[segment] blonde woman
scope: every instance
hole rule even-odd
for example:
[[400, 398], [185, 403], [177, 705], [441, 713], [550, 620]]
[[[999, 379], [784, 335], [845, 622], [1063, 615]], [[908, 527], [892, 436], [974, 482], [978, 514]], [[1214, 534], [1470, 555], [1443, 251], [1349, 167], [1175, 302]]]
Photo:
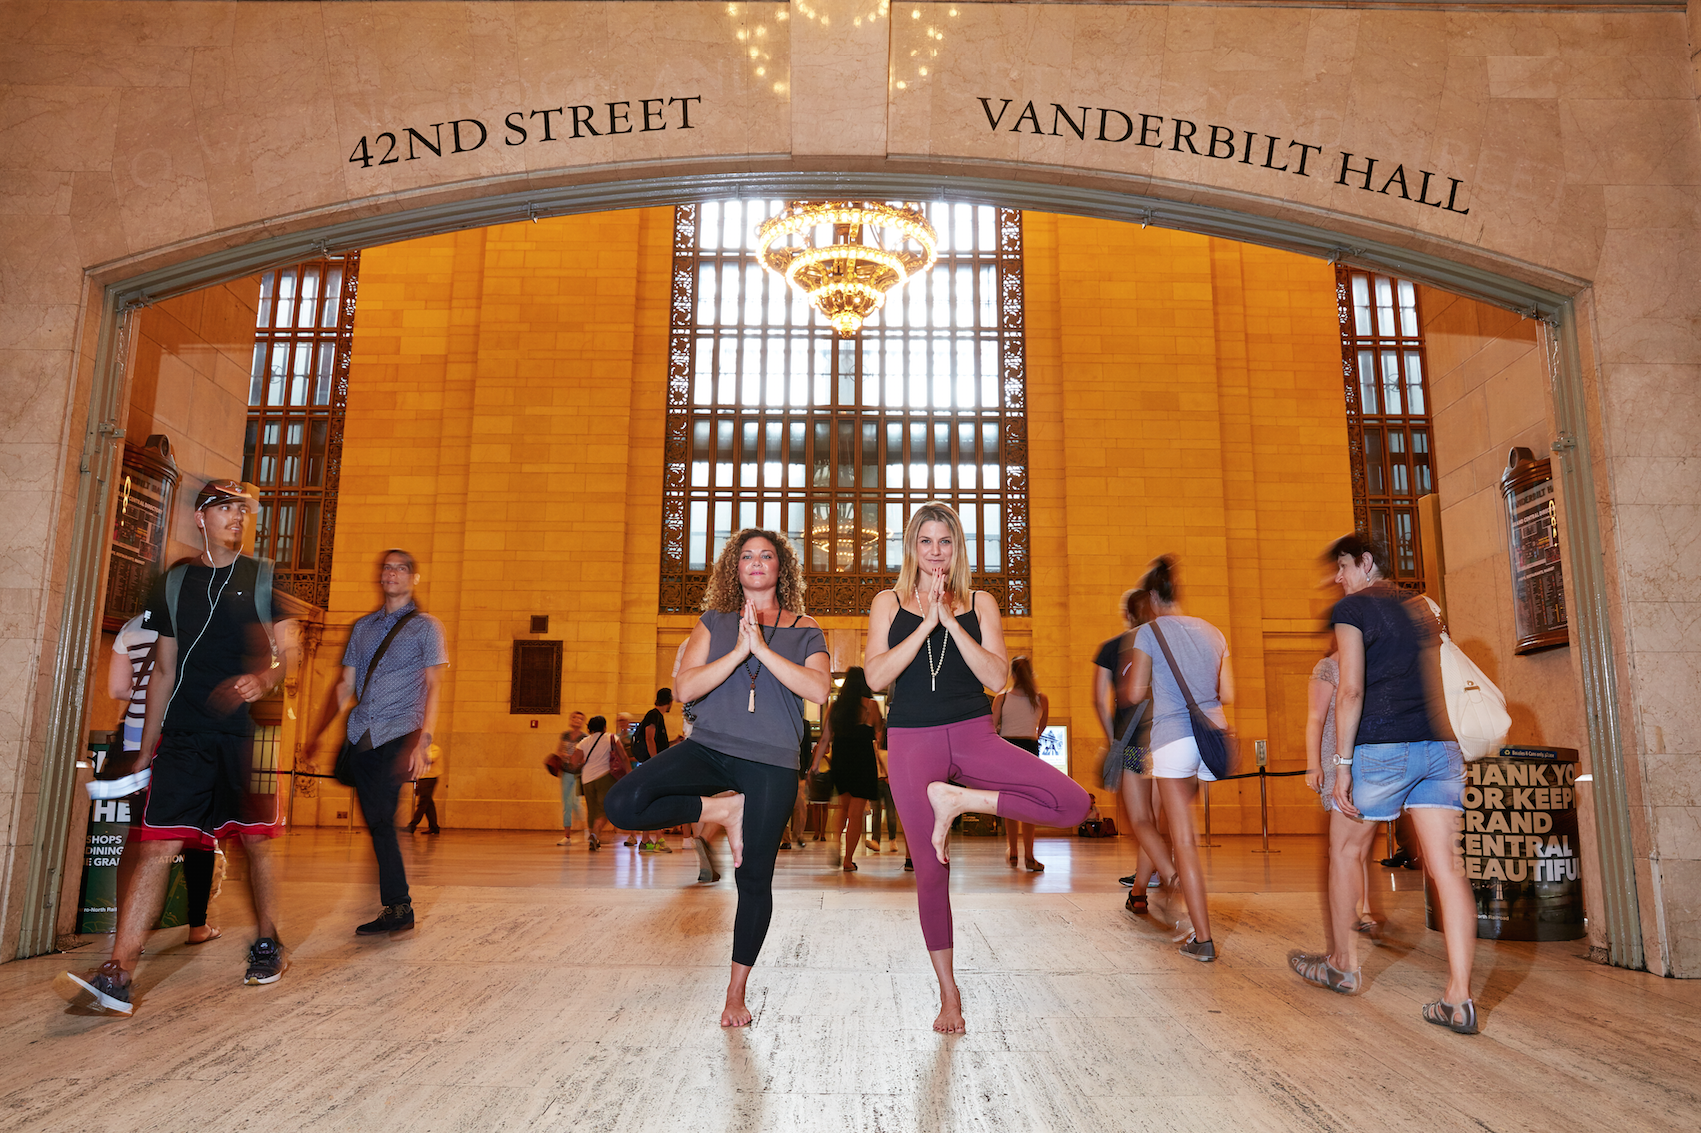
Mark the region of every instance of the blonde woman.
[[912, 852], [923, 936], [939, 984], [941, 1007], [932, 1027], [943, 1034], [965, 1031], [960, 993], [954, 980], [952, 922], [948, 891], [948, 841], [952, 821], [965, 812], [995, 813], [1006, 819], [1058, 826], [1076, 826], [1089, 807], [1088, 792], [1065, 775], [995, 734], [986, 688], [1003, 686], [1007, 668], [999, 607], [989, 594], [971, 591], [963, 528], [955, 512], [945, 503], [931, 501], [917, 507], [905, 527], [903, 563], [895, 589], [879, 593], [872, 602], [864, 668], [870, 687], [893, 689], [888, 707], [888, 763], [892, 793], [906, 831], [931, 831], [932, 854], [919, 846]]
[[745, 1002], [747, 980], [763, 943], [773, 911], [772, 880], [781, 837], [795, 797], [798, 753], [806, 729], [801, 702], [826, 703], [831, 682], [825, 638], [814, 620], [802, 613], [804, 586], [801, 566], [789, 540], [780, 533], [750, 528], [734, 534], [718, 557], [704, 599], [705, 611], [688, 640], [675, 686], [677, 698], [693, 703], [694, 726], [691, 735], [633, 770], [607, 796], [609, 816], [626, 830], [654, 830], [700, 822], [724, 826], [735, 871], [738, 899], [734, 923], [731, 974], [720, 1022], [723, 1027], [741, 1027], [753, 1021]]
[[[1037, 689], [1031, 659], [1026, 656], [1018, 656], [1011, 663], [1011, 686], [993, 698], [991, 713], [993, 727], [1002, 738], [1038, 757], [1040, 748], [1039, 736], [1047, 724], [1049, 716], [1049, 698]], [[1027, 869], [1033, 872], [1043, 872], [1044, 867], [1034, 855], [1034, 826], [1031, 822], [1011, 822], [1005, 824], [1007, 863], [1012, 869], [1016, 866], [1019, 838]]]

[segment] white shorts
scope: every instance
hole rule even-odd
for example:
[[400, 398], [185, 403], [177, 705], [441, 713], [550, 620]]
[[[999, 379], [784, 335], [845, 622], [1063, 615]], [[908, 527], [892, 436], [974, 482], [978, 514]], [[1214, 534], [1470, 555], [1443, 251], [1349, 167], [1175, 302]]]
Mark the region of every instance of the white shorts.
[[1151, 775], [1156, 778], [1177, 779], [1196, 777], [1201, 781], [1208, 782], [1215, 781], [1215, 777], [1203, 764], [1194, 738], [1190, 735], [1153, 750], [1150, 757]]

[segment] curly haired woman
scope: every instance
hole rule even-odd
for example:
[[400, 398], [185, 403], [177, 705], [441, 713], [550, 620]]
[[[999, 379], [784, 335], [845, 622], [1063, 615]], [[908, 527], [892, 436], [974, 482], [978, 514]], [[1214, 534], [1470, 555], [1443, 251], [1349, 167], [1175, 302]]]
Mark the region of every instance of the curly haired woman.
[[753, 1021], [745, 1002], [747, 980], [762, 946], [773, 911], [772, 880], [780, 842], [796, 791], [798, 751], [805, 731], [801, 702], [826, 703], [831, 682], [825, 638], [816, 623], [801, 612], [805, 586], [796, 552], [783, 534], [747, 527], [733, 536], [719, 555], [704, 596], [704, 612], [686, 644], [675, 686], [677, 698], [694, 703], [694, 726], [690, 737], [639, 766], [610, 792], [605, 805], [612, 821], [625, 830], [651, 830], [702, 822], [724, 826], [736, 871], [738, 902], [734, 925], [731, 974], [721, 1019], [722, 1027], [741, 1027]]

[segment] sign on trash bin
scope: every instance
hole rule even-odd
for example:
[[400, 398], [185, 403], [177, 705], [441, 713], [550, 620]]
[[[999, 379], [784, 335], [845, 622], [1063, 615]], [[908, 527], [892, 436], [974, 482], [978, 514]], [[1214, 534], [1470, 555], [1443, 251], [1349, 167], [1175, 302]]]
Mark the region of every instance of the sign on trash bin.
[[[1539, 941], [1573, 940], [1585, 935], [1574, 783], [1579, 769], [1576, 749], [1507, 746], [1495, 755], [1465, 764], [1464, 820], [1458, 847], [1478, 908], [1478, 938]], [[1430, 927], [1437, 927], [1432, 896], [1428, 901]]]

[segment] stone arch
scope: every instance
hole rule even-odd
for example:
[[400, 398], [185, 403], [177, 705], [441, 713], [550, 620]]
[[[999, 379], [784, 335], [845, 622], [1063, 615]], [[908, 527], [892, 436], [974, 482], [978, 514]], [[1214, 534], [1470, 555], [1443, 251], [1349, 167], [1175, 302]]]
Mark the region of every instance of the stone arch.
[[[1693, 655], [1637, 628], [1631, 608], [1684, 601], [1695, 572], [1666, 565], [1693, 536], [1694, 518], [1623, 523], [1689, 498], [1694, 462], [1683, 469], [1696, 373], [1693, 205], [1701, 164], [1687, 18], [1675, 0], [1567, 5], [1229, 5], [884, 4], [879, 0], [776, 3], [283, 5], [135, 3], [102, 10], [29, 0], [7, 6], [11, 45], [0, 129], [6, 174], [3, 393], [23, 409], [0, 429], [0, 450], [34, 475], [2, 486], [22, 616], [3, 631], [14, 736], [0, 736], [0, 771], [16, 768], [7, 870], [0, 882], [0, 942], [26, 955], [52, 946], [52, 900], [78, 723], [73, 708], [90, 636], [79, 620], [92, 605], [118, 402], [119, 315], [125, 306], [319, 251], [538, 215], [746, 193], [939, 194], [1154, 223], [1367, 264], [1551, 320], [1565, 485], [1584, 540], [1567, 565], [1580, 589], [1579, 637], [1606, 842], [1616, 841], [1605, 910], [1615, 963], [1642, 967], [1640, 923], [1661, 940], [1660, 970], [1699, 971], [1692, 929], [1667, 930], [1665, 907], [1691, 904], [1701, 877], [1694, 858], [1646, 814], [1631, 818], [1619, 752], [1662, 750], [1663, 732], [1693, 735]], [[661, 130], [632, 129], [657, 94], [713, 110]], [[350, 145], [390, 133], [412, 147], [413, 161], [350, 163]], [[1639, 908], [1630, 850], [1632, 826], [1655, 885]], [[559, 108], [560, 146], [546, 145], [550, 103], [587, 108], [586, 134]], [[1659, 775], [1674, 819], [1693, 811], [1670, 788], [1681, 772], [1669, 757]], [[526, 145], [507, 146], [512, 113], [531, 126]], [[1645, 648], [1663, 649], [1663, 672], [1633, 663]]]

